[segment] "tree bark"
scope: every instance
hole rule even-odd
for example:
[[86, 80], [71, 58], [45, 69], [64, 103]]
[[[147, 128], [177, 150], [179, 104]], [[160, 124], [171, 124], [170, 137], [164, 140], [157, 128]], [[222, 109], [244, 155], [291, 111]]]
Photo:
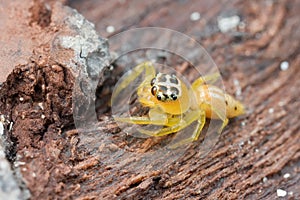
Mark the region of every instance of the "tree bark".
[[[25, 76], [22, 70], [15, 70], [1, 87], [1, 108], [11, 121], [15, 121], [14, 128], [6, 138], [14, 143], [13, 147], [9, 146], [7, 155], [12, 163], [20, 162], [25, 163], [21, 169], [22, 178], [31, 193], [31, 199], [175, 199], [277, 199], [282, 195], [287, 199], [300, 199], [300, 114], [299, 109], [300, 67], [300, 28], [299, 18], [300, 2], [291, 0], [269, 1], [248, 1], [238, 0], [221, 3], [217, 0], [209, 1], [157, 1], [153, 3], [135, 0], [130, 2], [109, 1], [105, 2], [71, 1], [69, 5], [79, 10], [86, 18], [95, 23], [97, 31], [103, 36], [108, 37], [111, 33], [105, 32], [107, 25], [113, 25], [116, 33], [133, 27], [156, 26], [170, 28], [192, 36], [202, 44], [216, 63], [221, 73], [227, 92], [237, 96], [247, 108], [247, 114], [230, 121], [211, 151], [207, 151], [201, 139], [186, 147], [172, 150], [162, 148], [172, 136], [157, 138], [139, 138], [128, 135], [120, 129], [113, 119], [108, 105], [103, 103], [109, 100], [113, 84], [126, 69], [122, 68], [122, 63], [118, 63], [112, 75], [99, 85], [96, 95], [102, 107], [98, 109], [98, 122], [84, 131], [76, 128], [69, 112], [62, 106], [53, 106], [45, 109], [58, 109], [59, 118], [45, 123], [35, 121], [30, 124], [33, 128], [23, 131], [24, 120], [19, 120], [16, 111], [22, 112], [22, 102], [15, 100], [17, 94], [11, 91], [20, 91], [21, 86], [13, 83], [19, 83], [21, 77]], [[241, 21], [234, 30], [222, 33], [218, 28], [218, 17], [224, 18], [235, 15], [239, 16]], [[60, 74], [68, 86], [74, 83], [68, 71]], [[197, 10], [202, 16], [198, 21], [190, 21], [190, 15]], [[68, 100], [72, 94], [70, 87], [61, 89]], [[29, 66], [33, 75], [38, 76], [39, 66]], [[35, 92], [28, 94], [36, 102], [41, 100]], [[48, 74], [55, 69], [45, 68], [42, 74]], [[28, 118], [34, 118], [36, 112], [32, 112]], [[48, 84], [58, 82], [50, 78]], [[34, 87], [25, 83], [25, 87]], [[71, 108], [68, 102], [67, 109]], [[62, 65], [64, 69], [69, 67]]]

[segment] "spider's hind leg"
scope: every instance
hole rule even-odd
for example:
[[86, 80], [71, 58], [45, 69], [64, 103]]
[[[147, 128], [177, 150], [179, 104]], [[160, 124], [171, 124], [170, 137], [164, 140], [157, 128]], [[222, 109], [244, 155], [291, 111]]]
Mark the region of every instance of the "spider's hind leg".
[[218, 130], [218, 132], [220, 135], [223, 130], [227, 125], [229, 120], [228, 119], [226, 115], [226, 110], [225, 106], [224, 108], [222, 108], [222, 104], [218, 105], [220, 104], [214, 104], [216, 105], [212, 105], [211, 108], [212, 110], [218, 117], [223, 122], [221, 127]]
[[208, 84], [206, 83], [212, 84], [216, 82], [220, 77], [220, 74], [218, 73], [211, 73], [213, 74], [206, 75], [199, 78], [194, 81], [192, 85], [192, 88], [195, 89], [204, 84]]
[[191, 136], [176, 143], [171, 145], [170, 148], [173, 149], [177, 148], [178, 147], [192, 142], [198, 140], [198, 139], [205, 124], [206, 119], [205, 112], [200, 112], [199, 117], [197, 121], [197, 123], [192, 135]]

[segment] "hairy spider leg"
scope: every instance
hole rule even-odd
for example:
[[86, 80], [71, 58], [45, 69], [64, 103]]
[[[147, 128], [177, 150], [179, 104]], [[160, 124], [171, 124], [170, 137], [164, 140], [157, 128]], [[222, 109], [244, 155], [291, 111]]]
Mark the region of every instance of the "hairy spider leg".
[[180, 118], [179, 117], [175, 117], [171, 118], [167, 114], [163, 112], [157, 107], [156, 107], [149, 110], [149, 117], [124, 117], [126, 118], [119, 117], [115, 117], [116, 120], [122, 122], [131, 123], [131, 124], [150, 125], [156, 125], [169, 126], [173, 126], [179, 122], [180, 120]]
[[207, 83], [212, 84], [216, 82], [220, 77], [220, 74], [218, 73], [211, 73], [213, 74], [206, 75], [201, 77], [197, 79], [193, 82], [192, 86], [193, 90], [195, 88], [197, 88], [202, 85]]
[[[169, 127], [163, 128], [157, 132], [156, 131], [152, 131], [139, 128], [139, 132], [146, 134], [150, 136], [154, 136], [157, 137], [167, 135], [172, 133], [177, 132], [185, 128], [195, 121], [198, 120], [198, 124], [201, 124], [199, 129], [199, 134], [200, 134], [201, 131], [205, 123], [205, 113], [201, 110], [196, 109], [198, 110], [193, 110], [186, 113], [184, 117], [178, 123], [174, 125]], [[195, 135], [197, 136], [197, 137], [200, 136], [196, 134]]]
[[146, 77], [150, 76], [155, 77], [156, 74], [155, 69], [152, 63], [148, 61], [147, 61], [140, 64], [135, 67], [124, 77], [122, 81], [114, 91], [112, 95], [112, 103], [119, 94], [122, 91], [133, 81], [139, 76], [140, 76], [143, 71], [145, 71], [145, 73]]
[[219, 119], [223, 121], [222, 125], [218, 130], [219, 135], [227, 125], [229, 120], [228, 119], [226, 116], [226, 113], [221, 111], [223, 110], [222, 109], [220, 110], [215, 107], [216, 106], [211, 106], [212, 111], [219, 117]]
[[198, 122], [191, 137], [184, 139], [176, 143], [171, 145], [170, 148], [173, 149], [177, 148], [178, 147], [192, 142], [198, 140], [198, 139], [205, 124], [206, 118], [206, 116], [204, 111], [202, 111], [200, 115], [200, 118], [196, 121]]
[[206, 113], [206, 117], [213, 119], [219, 119], [223, 121], [222, 126], [219, 128], [218, 133], [221, 133], [224, 128], [228, 123], [226, 104], [226, 95], [224, 91], [216, 86], [203, 84], [204, 85], [198, 85], [196, 84], [192, 86], [195, 93], [197, 97], [198, 104], [200, 109], [205, 111]]

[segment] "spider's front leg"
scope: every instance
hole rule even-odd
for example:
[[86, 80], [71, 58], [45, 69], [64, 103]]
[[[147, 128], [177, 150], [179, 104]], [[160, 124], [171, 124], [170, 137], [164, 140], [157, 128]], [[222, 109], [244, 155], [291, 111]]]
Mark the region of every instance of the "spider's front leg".
[[120, 82], [114, 90], [113, 95], [112, 93], [111, 103], [112, 101], [111, 105], [113, 105], [113, 103], [120, 93], [122, 91], [128, 87], [130, 83], [134, 81], [138, 77], [145, 71], [145, 77], [155, 77], [156, 73], [155, 74], [155, 69], [152, 63], [148, 61], [147, 61], [138, 65], [124, 75], [120, 81]]
[[185, 128], [191, 124], [195, 121], [198, 121], [196, 130], [195, 130], [190, 139], [188, 139], [188, 141], [192, 141], [197, 140], [205, 123], [205, 112], [201, 110], [189, 110], [182, 119], [178, 118], [180, 121], [172, 126], [171, 126], [164, 128], [163, 128], [157, 132], [143, 129], [138, 129], [141, 133], [156, 137], [161, 136], [167, 135], [172, 133], [177, 132]]
[[156, 107], [149, 110], [149, 116], [137, 117], [134, 116], [122, 118], [123, 117], [115, 117], [116, 122], [117, 121], [129, 123], [133, 124], [150, 125], [172, 126], [173, 126], [178, 123], [179, 123], [180, 119], [175, 117], [176, 118], [171, 117], [167, 114], [163, 112], [157, 107]]

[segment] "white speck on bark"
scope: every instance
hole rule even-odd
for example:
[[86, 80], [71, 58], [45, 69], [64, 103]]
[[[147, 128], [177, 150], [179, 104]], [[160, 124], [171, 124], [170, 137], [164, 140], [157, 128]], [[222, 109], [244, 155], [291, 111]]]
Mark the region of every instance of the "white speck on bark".
[[281, 189], [277, 189], [276, 193], [277, 191], [277, 196], [280, 197], [284, 197], [288, 194], [287, 193], [286, 191]]

